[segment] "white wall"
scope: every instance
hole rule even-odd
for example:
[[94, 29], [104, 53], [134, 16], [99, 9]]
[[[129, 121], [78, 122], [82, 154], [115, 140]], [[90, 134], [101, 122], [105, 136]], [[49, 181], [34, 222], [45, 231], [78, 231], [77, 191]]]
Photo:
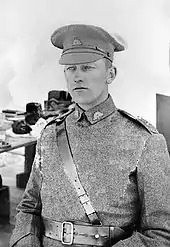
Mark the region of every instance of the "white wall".
[[63, 68], [58, 63], [60, 52], [51, 45], [50, 40], [51, 33], [57, 28], [62, 25], [73, 23], [82, 23], [100, 25], [112, 33], [116, 32], [123, 36], [128, 43], [128, 50], [115, 55], [115, 63], [118, 69], [118, 75], [115, 81], [110, 87], [110, 91], [115, 100], [117, 107], [125, 109], [133, 114], [142, 116], [150, 121], [155, 125], [156, 115], [156, 93], [170, 94], [169, 54], [170, 32], [170, 0], [107, 0], [103, 1], [97, 0], [88, 0], [84, 1], [78, 0], [67, 1], [51, 0], [0, 0], [0, 89], [0, 108], [14, 108], [25, 109], [25, 103], [32, 101], [37, 101], [42, 103], [47, 96], [48, 91], [52, 89], [66, 89], [63, 73]]

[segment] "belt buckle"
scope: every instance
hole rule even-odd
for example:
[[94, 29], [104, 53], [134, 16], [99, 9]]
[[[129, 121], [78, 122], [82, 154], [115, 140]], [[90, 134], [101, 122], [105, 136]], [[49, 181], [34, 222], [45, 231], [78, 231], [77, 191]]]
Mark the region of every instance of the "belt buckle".
[[[61, 240], [62, 244], [68, 245], [72, 245], [73, 243], [73, 223], [72, 222], [64, 221], [63, 223], [62, 221], [62, 225], [61, 228], [62, 226], [61, 233]], [[70, 226], [70, 241], [69, 242], [65, 242], [64, 239], [64, 234], [67, 232], [64, 232], [65, 226], [68, 225]]]

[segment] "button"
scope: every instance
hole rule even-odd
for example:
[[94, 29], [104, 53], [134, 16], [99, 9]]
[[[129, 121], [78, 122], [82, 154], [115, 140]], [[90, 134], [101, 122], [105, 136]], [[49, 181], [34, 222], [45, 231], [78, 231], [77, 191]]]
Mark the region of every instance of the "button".
[[94, 235], [95, 239], [99, 239], [100, 235], [98, 234], [96, 234]]

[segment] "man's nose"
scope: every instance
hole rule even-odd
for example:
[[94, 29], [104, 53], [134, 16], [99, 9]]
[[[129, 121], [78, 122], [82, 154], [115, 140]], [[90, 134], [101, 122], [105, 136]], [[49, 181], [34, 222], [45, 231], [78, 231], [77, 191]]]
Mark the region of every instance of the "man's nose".
[[74, 82], [77, 83], [82, 82], [82, 72], [80, 68], [77, 68], [74, 75]]

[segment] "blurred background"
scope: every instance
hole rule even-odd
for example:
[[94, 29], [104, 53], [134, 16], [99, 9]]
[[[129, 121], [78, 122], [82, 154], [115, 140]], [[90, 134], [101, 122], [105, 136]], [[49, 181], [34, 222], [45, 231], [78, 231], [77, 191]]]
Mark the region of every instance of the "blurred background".
[[47, 95], [48, 91], [52, 89], [66, 89], [62, 66], [58, 64], [61, 51], [52, 46], [50, 42], [50, 34], [57, 28], [63, 25], [74, 23], [81, 23], [98, 25], [106, 29], [111, 34], [115, 32], [121, 35], [128, 43], [128, 49], [124, 52], [115, 55], [115, 64], [118, 70], [118, 74], [116, 79], [110, 86], [110, 91], [115, 101], [117, 107], [125, 109], [135, 115], [139, 115], [150, 121], [154, 126], [156, 123], [156, 93], [160, 93], [170, 95], [169, 47], [170, 47], [170, 0], [104, 0], [88, 0], [84, 1], [78, 0], [67, 1], [51, 0], [0, 0], [0, 104], [0, 109], [7, 108], [25, 110], [25, 106], [27, 102], [36, 101], [42, 104]]

